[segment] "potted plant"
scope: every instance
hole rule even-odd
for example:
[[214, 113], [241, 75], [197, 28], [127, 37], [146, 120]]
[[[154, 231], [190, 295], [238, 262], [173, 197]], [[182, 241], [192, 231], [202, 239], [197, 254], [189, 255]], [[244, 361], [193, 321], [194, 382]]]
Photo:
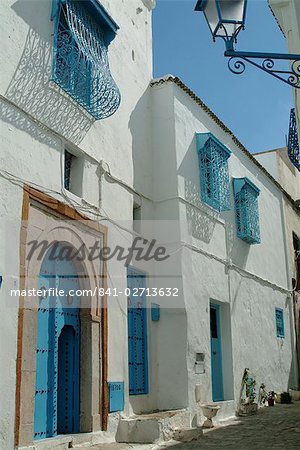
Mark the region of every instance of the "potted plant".
[[275, 402], [275, 393], [274, 391], [270, 391], [268, 394], [268, 399], [267, 397], [268, 405], [268, 406], [272, 406], [270, 407], [274, 406]]

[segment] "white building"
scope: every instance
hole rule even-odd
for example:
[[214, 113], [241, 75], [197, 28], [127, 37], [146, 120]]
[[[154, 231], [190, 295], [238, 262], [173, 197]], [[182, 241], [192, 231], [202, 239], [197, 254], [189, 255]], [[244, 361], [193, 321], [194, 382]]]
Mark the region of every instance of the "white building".
[[256, 154], [254, 155], [257, 159], [281, 185], [292, 198], [296, 207], [292, 207], [291, 202], [285, 198], [283, 202], [284, 207], [285, 227], [286, 238], [289, 258], [288, 263], [290, 272], [292, 277], [291, 281], [291, 285], [293, 292], [293, 301], [294, 321], [297, 353], [298, 381], [297, 385], [299, 386], [300, 366], [300, 328], [299, 320], [300, 316], [299, 307], [299, 294], [300, 288], [299, 284], [300, 278], [300, 236], [299, 213], [300, 187], [300, 173], [289, 158], [287, 148], [285, 147]]
[[[2, 121], [1, 164], [1, 267], [1, 305], [0, 424], [0, 448], [53, 448], [54, 442], [62, 447], [107, 439], [152, 441], [159, 437], [158, 421], [171, 427], [195, 428], [204, 421], [200, 405], [214, 401], [221, 406], [219, 419], [233, 415], [239, 406], [241, 381], [246, 367], [254, 374], [258, 387], [263, 381], [269, 390], [284, 391], [297, 385], [290, 258], [285, 230], [284, 203], [294, 209], [294, 202], [284, 189], [247, 151], [227, 127], [178, 79], [171, 76], [152, 81], [151, 9], [155, 4], [151, 0], [101, 1], [46, 0], [42, 2], [1, 2], [3, 21], [1, 99]], [[129, 270], [121, 259], [103, 262], [103, 258], [79, 258], [72, 262], [51, 258], [50, 250], [39, 258], [39, 252], [31, 252], [32, 241], [59, 244], [58, 248], [91, 248], [98, 241], [100, 248], [130, 247], [136, 233], [158, 241], [154, 247], [164, 246], [169, 258], [162, 262], [132, 260]], [[55, 293], [29, 297], [29, 289], [57, 288], [68, 289], [67, 307]], [[151, 289], [152, 295], [133, 298], [134, 287]], [[70, 296], [70, 291], [80, 287], [96, 294]], [[27, 290], [27, 295], [13, 298], [11, 289]], [[108, 288], [117, 295], [102, 295], [98, 288]], [[171, 412], [149, 417], [147, 413], [166, 410]], [[162, 288], [163, 296], [154, 296], [155, 288]], [[166, 296], [169, 287], [173, 296]], [[49, 308], [49, 301], [57, 308]]]
[[[287, 40], [288, 52], [292, 54], [299, 54], [300, 42], [300, 5], [298, 0], [269, 0], [269, 4], [272, 11], [276, 18], [280, 28]], [[298, 127], [298, 135], [300, 130], [299, 126], [300, 118], [300, 94], [298, 89], [293, 89], [295, 105]]]

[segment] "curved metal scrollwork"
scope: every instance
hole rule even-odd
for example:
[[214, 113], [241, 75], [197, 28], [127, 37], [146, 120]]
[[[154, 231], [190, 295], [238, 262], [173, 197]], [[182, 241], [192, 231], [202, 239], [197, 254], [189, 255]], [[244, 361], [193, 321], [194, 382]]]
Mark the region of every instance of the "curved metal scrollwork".
[[[232, 53], [224, 56], [230, 56], [228, 63], [228, 67], [231, 72], [235, 74], [240, 74], [244, 72], [246, 68], [246, 63], [249, 63], [262, 70], [279, 79], [289, 85], [295, 88], [300, 88], [300, 59], [296, 59], [292, 61], [289, 68], [285, 70], [283, 69], [276, 69], [275, 63], [277, 58], [266, 57], [260, 60], [254, 60], [249, 58], [255, 58], [255, 56], [248, 56], [239, 54], [237, 51], [235, 56]], [[260, 58], [259, 56], [256, 58]]]
[[246, 67], [244, 61], [236, 57], [233, 57], [229, 59], [228, 64], [229, 69], [232, 73], [237, 74], [241, 74], [245, 71]]

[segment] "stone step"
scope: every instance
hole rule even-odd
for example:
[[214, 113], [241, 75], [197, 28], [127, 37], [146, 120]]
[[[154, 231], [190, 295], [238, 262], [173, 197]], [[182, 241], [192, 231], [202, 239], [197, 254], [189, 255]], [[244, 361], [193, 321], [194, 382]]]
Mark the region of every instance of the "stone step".
[[116, 441], [122, 443], [135, 443], [146, 444], [175, 439], [174, 434], [178, 439], [175, 440], [186, 442], [198, 438], [202, 433], [201, 428], [190, 428], [191, 420], [190, 413], [186, 410], [173, 410], [140, 415], [120, 419], [116, 437]]

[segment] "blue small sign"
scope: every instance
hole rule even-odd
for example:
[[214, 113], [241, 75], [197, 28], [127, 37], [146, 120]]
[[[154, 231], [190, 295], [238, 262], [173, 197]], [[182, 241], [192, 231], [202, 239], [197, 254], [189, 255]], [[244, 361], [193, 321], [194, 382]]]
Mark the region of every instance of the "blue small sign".
[[110, 382], [108, 383], [109, 393], [109, 412], [113, 412], [122, 411], [124, 410], [124, 382]]
[[160, 319], [160, 305], [155, 303], [152, 303], [151, 306], [151, 320], [154, 321], [159, 321]]

